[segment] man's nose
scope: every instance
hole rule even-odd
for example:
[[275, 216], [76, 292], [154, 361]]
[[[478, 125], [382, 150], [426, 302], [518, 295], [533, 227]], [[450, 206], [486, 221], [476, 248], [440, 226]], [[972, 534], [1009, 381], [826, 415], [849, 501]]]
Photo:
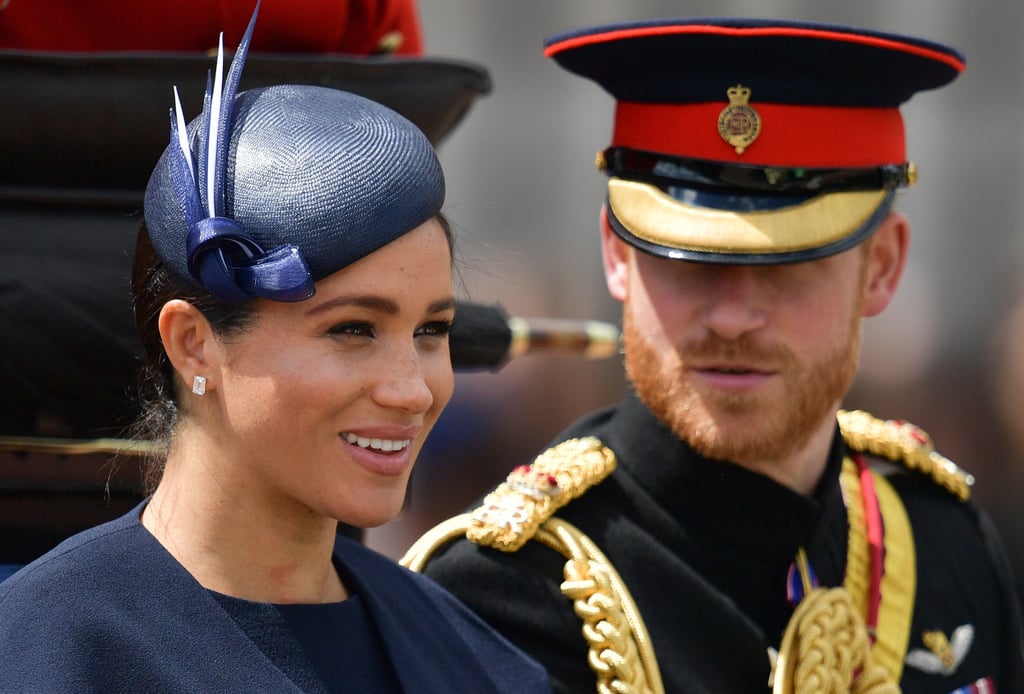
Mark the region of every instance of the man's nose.
[[767, 318], [765, 307], [767, 299], [765, 290], [758, 278], [757, 268], [739, 265], [737, 266], [718, 266], [710, 269], [707, 275], [707, 299], [701, 312], [701, 320], [707, 329], [726, 339], [736, 339], [749, 332], [758, 330], [766, 324]]

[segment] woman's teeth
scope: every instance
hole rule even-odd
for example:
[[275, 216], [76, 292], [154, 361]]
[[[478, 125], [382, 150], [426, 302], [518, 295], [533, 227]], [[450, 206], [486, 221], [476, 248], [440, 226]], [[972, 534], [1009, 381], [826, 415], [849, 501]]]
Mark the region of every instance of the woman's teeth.
[[369, 448], [383, 452], [392, 452], [402, 450], [410, 444], [410, 439], [400, 440], [395, 440], [361, 437], [345, 431], [341, 436], [349, 443], [364, 448]]

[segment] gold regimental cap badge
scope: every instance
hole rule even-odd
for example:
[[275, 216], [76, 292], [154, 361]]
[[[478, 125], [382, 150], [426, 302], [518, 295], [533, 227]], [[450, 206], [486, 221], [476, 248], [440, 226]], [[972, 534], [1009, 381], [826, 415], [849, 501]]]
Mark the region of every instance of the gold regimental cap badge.
[[748, 104], [751, 94], [750, 88], [739, 85], [726, 89], [730, 104], [719, 113], [718, 126], [718, 133], [724, 141], [735, 148], [736, 154], [742, 154], [746, 148], [756, 140], [760, 133], [762, 125], [760, 116], [756, 110]]

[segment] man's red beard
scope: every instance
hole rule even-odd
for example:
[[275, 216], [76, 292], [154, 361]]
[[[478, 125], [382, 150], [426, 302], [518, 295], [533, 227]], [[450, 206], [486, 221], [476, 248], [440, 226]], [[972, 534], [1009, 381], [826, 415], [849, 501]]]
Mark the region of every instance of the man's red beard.
[[[660, 350], [650, 343], [636, 324], [630, 305], [626, 301], [623, 325], [627, 373], [639, 397], [654, 414], [682, 440], [698, 453], [706, 457], [740, 463], [778, 460], [801, 448], [847, 392], [856, 374], [861, 340], [859, 311], [855, 311], [847, 338], [839, 342], [832, 351], [816, 363], [806, 363], [784, 345], [764, 346], [748, 336], [732, 341], [711, 335], [701, 342], [679, 346], [672, 350]], [[716, 362], [745, 364], [776, 373], [783, 380], [784, 396], [780, 398], [758, 393], [699, 393], [690, 381], [686, 368], [689, 363], [707, 364]]]

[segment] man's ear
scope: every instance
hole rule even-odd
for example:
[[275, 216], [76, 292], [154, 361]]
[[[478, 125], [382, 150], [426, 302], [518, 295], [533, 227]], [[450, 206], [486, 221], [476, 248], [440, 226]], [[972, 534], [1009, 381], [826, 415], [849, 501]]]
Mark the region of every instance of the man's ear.
[[607, 208], [603, 206], [601, 214], [602, 253], [606, 282], [610, 295], [620, 302], [625, 300], [628, 295], [629, 261], [629, 247], [612, 231], [607, 215]]
[[895, 293], [904, 270], [910, 242], [910, 228], [908, 220], [900, 213], [890, 212], [867, 242], [869, 246], [865, 252], [865, 280], [863, 292], [862, 314], [866, 317], [877, 315], [887, 307]]
[[175, 299], [168, 302], [162, 307], [158, 321], [159, 333], [168, 359], [186, 386], [191, 389], [195, 376], [201, 376], [207, 379], [206, 384], [207, 389], [214, 385], [212, 375], [211, 350], [215, 350], [215, 340], [209, 323], [200, 311], [189, 302]]

